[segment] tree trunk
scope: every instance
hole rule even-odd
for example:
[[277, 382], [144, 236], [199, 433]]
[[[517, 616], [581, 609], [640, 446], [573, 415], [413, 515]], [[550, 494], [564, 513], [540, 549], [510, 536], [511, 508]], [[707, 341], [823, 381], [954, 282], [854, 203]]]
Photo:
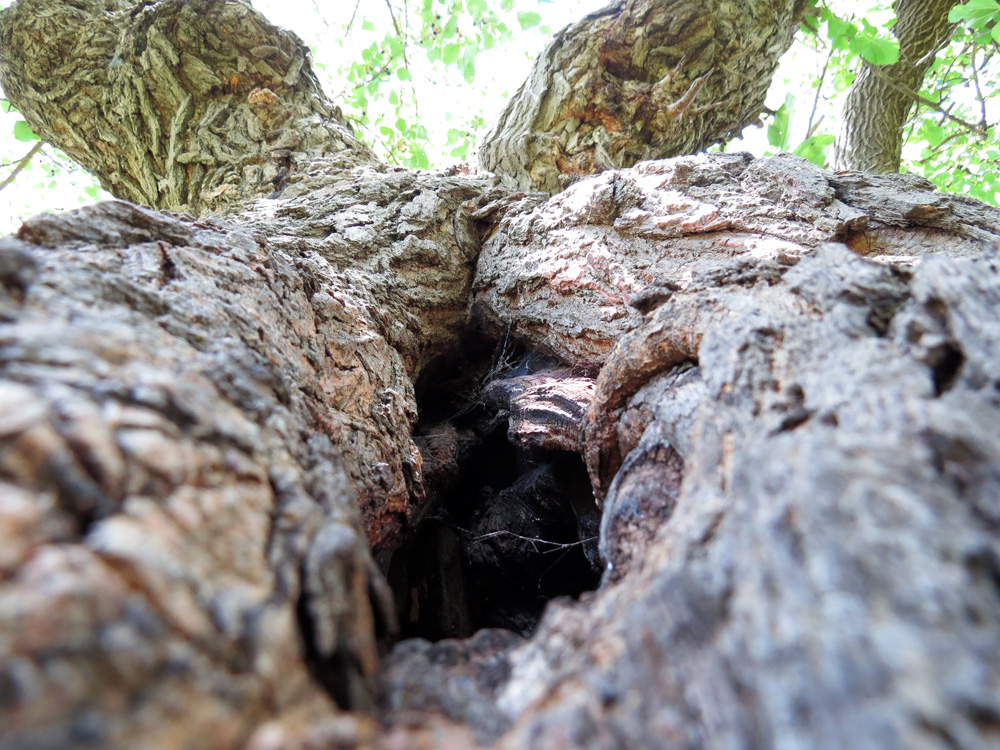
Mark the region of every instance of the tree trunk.
[[[376, 165], [321, 100], [300, 45], [239, 2], [18, 2], [0, 14], [0, 74], [8, 93], [38, 131], [77, 154], [120, 195], [224, 217], [183, 218], [119, 201], [28, 221], [0, 250], [0, 749], [37, 747], [301, 749], [319, 747], [988, 747], [1000, 730], [1000, 441], [996, 439], [1000, 212], [905, 176], [833, 175], [791, 155], [757, 160], [741, 154], [677, 158], [603, 172], [554, 195], [513, 193], [488, 174], [415, 173]], [[624, 39], [639, 39], [657, 14], [624, 2], [575, 28], [619, 18]], [[101, 65], [131, 77], [140, 116], [116, 110]], [[271, 131], [252, 137], [264, 88], [287, 105]], [[219, 88], [202, 68], [264, 76]], [[29, 41], [44, 32], [58, 54], [36, 55]], [[728, 109], [734, 129], [746, 118], [742, 92]], [[502, 179], [520, 184], [535, 162], [510, 167]], [[304, 137], [278, 157], [268, 150], [289, 133]], [[544, 59], [586, 43], [567, 34]], [[177, 160], [186, 153], [212, 154], [213, 163]], [[530, 122], [533, 114], [511, 110], [504, 122]], [[772, 30], [785, 39], [791, 11]]]
[[892, 65], [878, 66], [864, 62], [848, 93], [842, 114], [840, 131], [834, 145], [834, 168], [840, 170], [856, 170], [883, 173], [899, 172], [904, 128], [913, 109], [925, 74], [933, 62], [936, 52], [950, 38], [953, 26], [948, 20], [949, 11], [957, 4], [956, 0], [899, 0], [893, 5], [898, 19], [892, 30], [900, 46], [900, 60]]

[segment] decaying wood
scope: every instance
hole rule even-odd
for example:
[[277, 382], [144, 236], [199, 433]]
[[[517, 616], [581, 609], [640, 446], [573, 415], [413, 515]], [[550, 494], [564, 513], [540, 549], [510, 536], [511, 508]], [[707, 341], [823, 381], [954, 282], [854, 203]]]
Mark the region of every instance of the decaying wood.
[[527, 80], [512, 98], [480, 149], [480, 163], [520, 190], [557, 193], [567, 181], [646, 160], [694, 153], [738, 135], [745, 126], [757, 122], [780, 56], [788, 49], [808, 4], [789, 0], [755, 0], [737, 8], [723, 1], [697, 2], [686, 0], [617, 0], [560, 32], [537, 59]]
[[[901, 175], [830, 174], [792, 156], [719, 155], [651, 161], [579, 181], [557, 196], [508, 192], [487, 175], [416, 173], [375, 166], [317, 97], [301, 46], [238, 2], [19, 1], [0, 16], [0, 72], [34, 127], [76, 154], [120, 194], [160, 206], [225, 207], [228, 219], [192, 219], [117, 202], [28, 221], [15, 237], [0, 238], [0, 747], [205, 748], [262, 750], [491, 746], [511, 748], [990, 747], [1000, 730], [1000, 439], [999, 211]], [[628, 69], [627, 92], [652, 84], [621, 57], [625, 39], [642, 59], [677, 67], [685, 56], [645, 44], [665, 19], [636, 1], [593, 15], [557, 43], [548, 65], [601, 24], [620, 24], [597, 45]], [[540, 623], [534, 620], [546, 548], [605, 566], [599, 589], [551, 603]], [[496, 597], [509, 610], [517, 586], [534, 594], [525, 608], [500, 613], [508, 628], [433, 643], [413, 638], [392, 646], [399, 614], [413, 633], [432, 603], [447, 623], [426, 632], [467, 634], [476, 618], [469, 603]], [[258, 139], [241, 140], [268, 97], [203, 83], [227, 60], [260, 85], [286, 80], [291, 114]], [[181, 147], [155, 113], [182, 89], [192, 96], [176, 138], [221, 157], [164, 171]], [[267, 190], [283, 132], [318, 134], [293, 153], [296, 173]], [[584, 156], [568, 170], [549, 157], [534, 151], [542, 188], [559, 174], [624, 164]], [[775, 27], [763, 45], [782, 45], [791, 8], [752, 7]], [[110, 112], [116, 86], [143, 79], [136, 111]], [[423, 578], [398, 574], [414, 537], [430, 555]], [[686, 110], [687, 125], [709, 138], [711, 110], [695, 112], [715, 73]], [[666, 7], [693, 38], [713, 28], [690, 8]], [[704, 73], [698, 56], [676, 74], [680, 96]], [[278, 39], [238, 67], [245, 38]], [[205, 20], [225, 17], [240, 34], [206, 36]], [[705, 54], [751, 58], [759, 52], [718, 48], [718, 28]], [[35, 68], [29, 40], [52, 37]], [[519, 355], [491, 361], [484, 339]], [[234, 174], [248, 178], [234, 193], [216, 191]], [[710, 23], [748, 22], [719, 7]], [[216, 109], [233, 127], [212, 130]]]
[[492, 381], [483, 391], [483, 399], [504, 411], [509, 424], [508, 437], [511, 443], [526, 447], [582, 453], [582, 422], [593, 396], [594, 382], [592, 378], [578, 377], [567, 370], [546, 370], [539, 373], [520, 375]]

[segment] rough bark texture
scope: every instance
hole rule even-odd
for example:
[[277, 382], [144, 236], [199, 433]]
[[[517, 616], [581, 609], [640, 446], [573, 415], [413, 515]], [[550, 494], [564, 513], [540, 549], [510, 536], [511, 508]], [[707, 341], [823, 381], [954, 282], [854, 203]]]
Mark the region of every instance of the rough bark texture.
[[[116, 202], [27, 222], [16, 236], [0, 238], [0, 748], [469, 748], [996, 747], [1000, 733], [1000, 359], [1000, 211], [900, 175], [830, 174], [792, 155], [758, 160], [739, 154], [648, 162], [583, 180], [556, 197], [505, 192], [489, 177], [345, 166], [342, 157], [314, 155], [278, 197], [231, 205], [228, 221], [186, 218]], [[3, 40], [56, 18], [105, 6], [21, 1], [0, 17]], [[137, 16], [186, 13], [184, 3], [166, 0], [134, 8]], [[542, 600], [596, 582], [595, 565], [604, 573], [596, 590], [552, 603], [538, 623]], [[469, 638], [396, 643], [397, 607], [406, 633]], [[553, 585], [552, 569], [575, 553], [577, 560]], [[126, 6], [112, 3], [108, 23], [121, 21]], [[248, 13], [245, 4], [224, 2], [220, 12]], [[61, 95], [52, 98], [55, 120], [67, 112]], [[4, 51], [4, 75], [20, 69]]]
[[885, 66], [875, 66], [863, 61], [846, 99], [840, 121], [840, 128], [834, 150], [834, 165], [836, 169], [890, 173], [899, 171], [904, 127], [914, 106], [925, 74], [933, 62], [935, 53], [950, 38], [953, 26], [948, 20], [948, 11], [957, 4], [956, 0], [898, 0], [894, 5], [898, 20], [892, 29], [900, 47], [900, 58], [897, 63]]
[[567, 180], [613, 168], [629, 167], [642, 160], [694, 153], [739, 134], [745, 126], [757, 121], [779, 58], [789, 47], [806, 5], [792, 0], [756, 0], [737, 6], [724, 0], [696, 1], [618, 0], [561, 32], [536, 61], [529, 78], [509, 103], [480, 150], [480, 163], [520, 190], [559, 191]]
[[[259, 239], [231, 227], [183, 222], [124, 203], [109, 203], [72, 214], [34, 219], [0, 246], [4, 267], [0, 495], [3, 565], [0, 575], [0, 630], [3, 634], [1, 747], [234, 747], [244, 741], [262, 718], [287, 711], [316, 716], [333, 714], [329, 700], [308, 674], [298, 620], [316, 622], [310, 641], [345, 707], [362, 705], [378, 663], [376, 631], [392, 630], [391, 600], [366, 548], [350, 483], [333, 444], [339, 413], [322, 399], [324, 381], [340, 378], [336, 359], [312, 357], [313, 347], [378, 336], [368, 323], [328, 295], [307, 293], [299, 267], [310, 262], [270, 251]], [[373, 396], [406, 388], [402, 363], [373, 387]], [[313, 260], [315, 278], [333, 274]]]
[[[399, 646], [386, 667], [389, 706], [412, 708], [412, 676], [448, 663], [451, 677], [437, 674], [422, 687], [428, 734], [443, 719], [470, 724], [482, 743], [512, 748], [728, 747], [993, 748], [1000, 723], [1000, 509], [996, 502], [1000, 444], [993, 433], [1000, 417], [997, 373], [1000, 211], [932, 191], [922, 179], [828, 174], [793, 156], [762, 160], [723, 156], [652, 163], [580, 183], [527, 215], [508, 217], [484, 249], [480, 268], [493, 268], [519, 225], [539, 230], [538, 257], [519, 270], [522, 307], [514, 307], [479, 277], [481, 304], [507, 326], [586, 368], [597, 358], [597, 341], [607, 341], [595, 394], [583, 428], [595, 492], [604, 496], [600, 543], [608, 568], [598, 594], [552, 606], [529, 641], [502, 648], [450, 643]], [[633, 313], [609, 317], [590, 297], [609, 276], [636, 280]], [[662, 229], [651, 237], [631, 236], [613, 220], [638, 205], [659, 207], [642, 225]], [[553, 325], [545, 332], [530, 304], [549, 300]], [[475, 664], [500, 680], [471, 682]], [[702, 220], [712, 212], [727, 217], [706, 233]], [[825, 241], [834, 235], [872, 259]], [[608, 190], [612, 180], [648, 188]], [[568, 277], [582, 299], [567, 302]], [[577, 325], [563, 324], [572, 309]]]
[[295, 35], [271, 25], [244, 0], [167, 0], [137, 4], [129, 0], [20, 0], [0, 13], [0, 82], [37, 134], [65, 151], [98, 177], [105, 188], [118, 197], [154, 207], [202, 212], [280, 190], [300, 167], [316, 156], [336, 154], [335, 163], [347, 167], [376, 161], [356, 138], [339, 112], [327, 101], [310, 67], [308, 49]]

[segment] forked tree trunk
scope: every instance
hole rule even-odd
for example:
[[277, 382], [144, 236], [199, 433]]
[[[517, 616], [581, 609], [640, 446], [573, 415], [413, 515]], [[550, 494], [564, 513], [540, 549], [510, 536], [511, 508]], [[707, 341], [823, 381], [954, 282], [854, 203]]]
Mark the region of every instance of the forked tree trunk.
[[[1000, 727], [1000, 496], [998, 211], [905, 176], [832, 175], [790, 155], [759, 160], [741, 154], [630, 163], [668, 142], [664, 122], [623, 97], [622, 129], [580, 121], [574, 147], [526, 104], [505, 118], [558, 144], [524, 162], [500, 159], [501, 176], [409, 172], [376, 165], [320, 96], [301, 45], [236, 0], [145, 3], [20, 0], [0, 15], [0, 74], [7, 92], [37, 130], [75, 155], [123, 198], [220, 217], [191, 219], [118, 201], [30, 221], [0, 245], [0, 747], [310, 748], [371, 747], [987, 747]], [[729, 68], [745, 64], [765, 75], [794, 27], [795, 9], [717, 8], [708, 22], [678, 11], [673, 29], [658, 4], [620, 3], [561, 36], [543, 59], [591, 66], [594, 28], [603, 29], [602, 55], [627, 39], [694, 93], [681, 127], [698, 113], [702, 139], [745, 123], [749, 99]], [[714, 64], [668, 51], [670, 35], [715, 24]], [[770, 25], [771, 41], [758, 50], [721, 42], [751, 16]], [[513, 193], [500, 181], [555, 190], [554, 175], [610, 167], [556, 195]], [[654, 79], [627, 64], [629, 84], [608, 68], [594, 95], [644, 90]], [[537, 623], [543, 599], [599, 583], [598, 590], [552, 604]], [[612, 162], [603, 158], [600, 127], [618, 134]], [[454, 639], [393, 642], [399, 632]], [[517, 135], [491, 144], [508, 155]]]

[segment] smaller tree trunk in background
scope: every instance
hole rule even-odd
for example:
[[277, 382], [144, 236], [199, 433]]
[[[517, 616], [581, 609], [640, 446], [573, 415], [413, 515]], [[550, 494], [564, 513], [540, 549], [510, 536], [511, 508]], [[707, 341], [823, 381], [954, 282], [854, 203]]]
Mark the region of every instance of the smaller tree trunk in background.
[[834, 146], [834, 169], [890, 173], [899, 171], [903, 138], [903, 128], [915, 104], [914, 93], [919, 92], [925, 74], [933, 62], [935, 53], [950, 37], [952, 25], [948, 20], [949, 10], [957, 4], [956, 0], [900, 0], [894, 4], [898, 20], [893, 30], [900, 47], [900, 58], [897, 63], [886, 66], [876, 66], [864, 62], [848, 94], [841, 117], [840, 130]]

